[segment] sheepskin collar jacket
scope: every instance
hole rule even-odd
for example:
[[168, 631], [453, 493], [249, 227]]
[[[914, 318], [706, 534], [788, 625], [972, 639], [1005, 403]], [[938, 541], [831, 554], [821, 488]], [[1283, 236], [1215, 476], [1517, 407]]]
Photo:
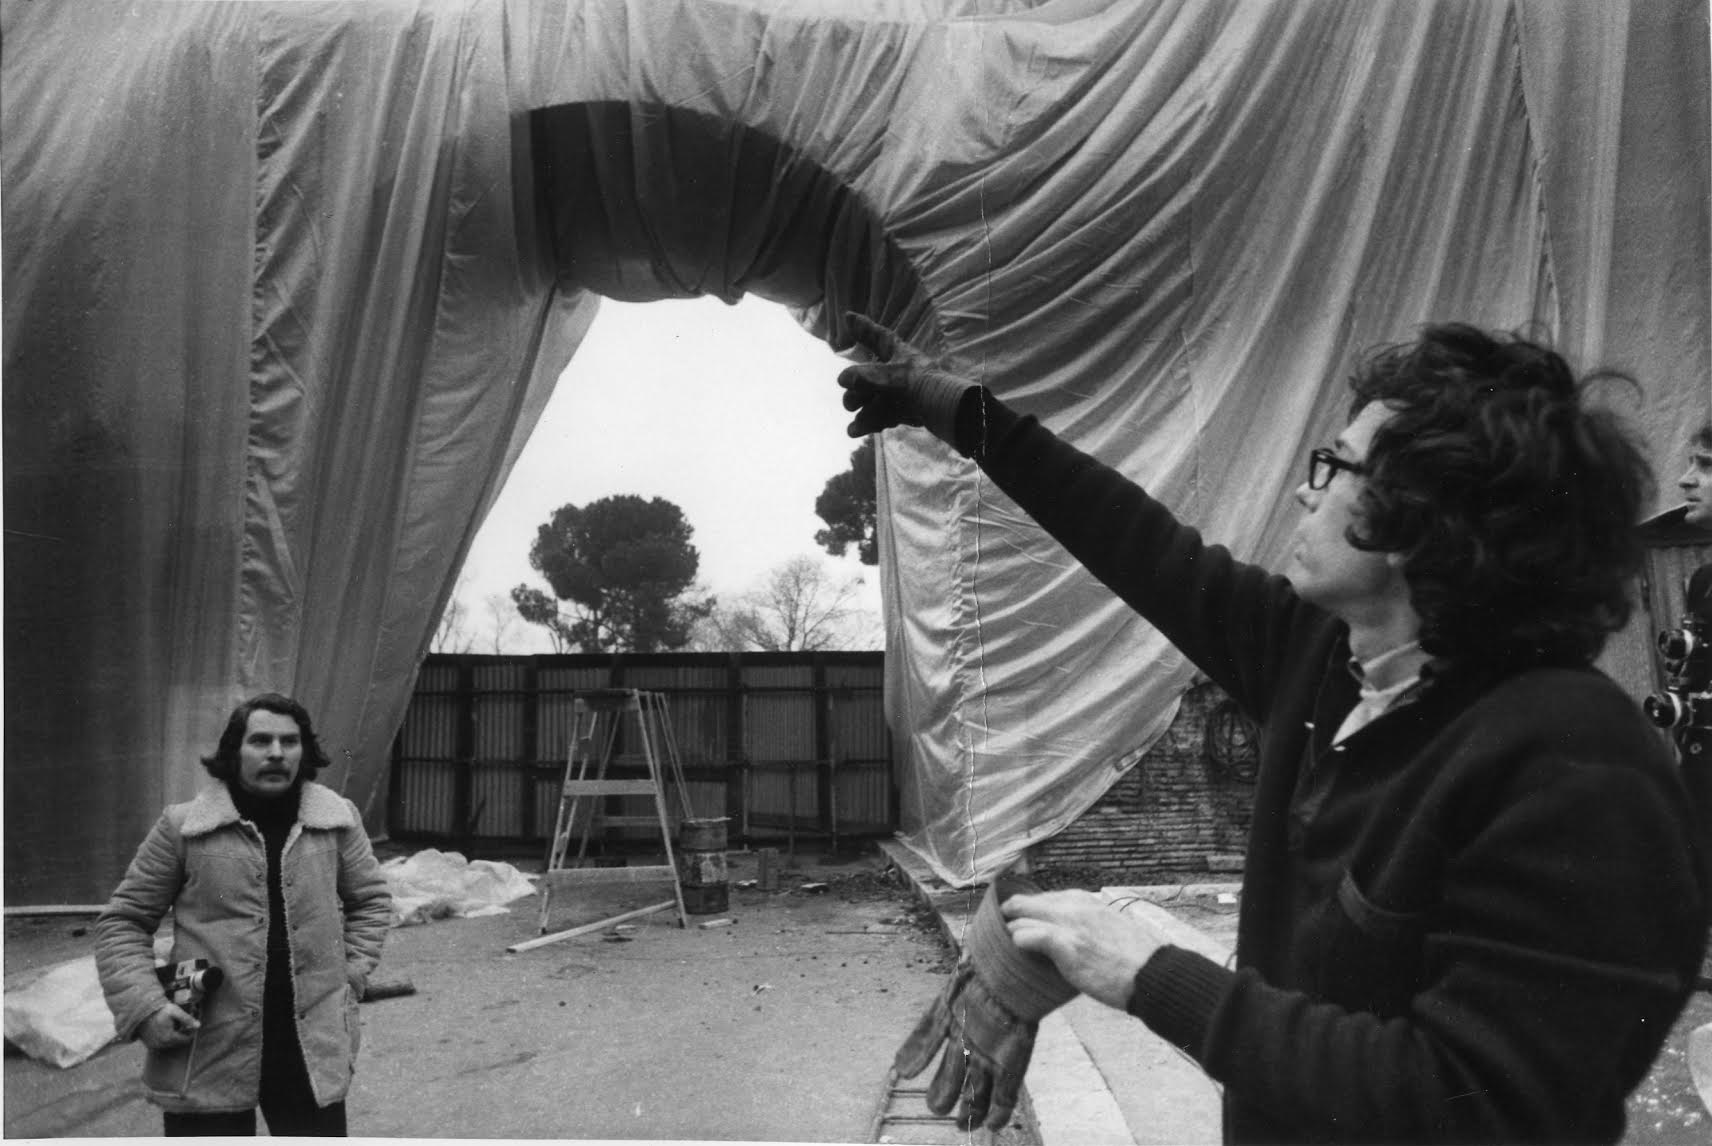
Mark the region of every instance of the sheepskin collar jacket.
[[[268, 864], [263, 834], [240, 814], [224, 784], [209, 785], [193, 800], [166, 808], [145, 840], [95, 927], [98, 971], [121, 1038], [133, 1038], [140, 1024], [167, 1003], [154, 970], [153, 936], [169, 909], [174, 917], [169, 963], [202, 958], [223, 971], [224, 981], [202, 1002], [201, 1027], [191, 1046], [147, 1055], [142, 1079], [149, 1099], [168, 1110], [208, 1112], [251, 1109], [259, 1100], [263, 1010], [269, 921]], [[306, 781], [281, 857], [281, 880], [291, 959], [296, 1028], [317, 1102], [323, 1107], [347, 1094], [361, 1034], [357, 1004], [391, 921], [391, 898], [354, 804], [322, 785]]]
[[[329, 831], [360, 826], [353, 804], [330, 789], [313, 781], [305, 781], [300, 788], [297, 818], [299, 828]], [[226, 783], [218, 783], [204, 787], [188, 805], [181, 830], [185, 836], [202, 836], [224, 827], [237, 825], [243, 818]]]

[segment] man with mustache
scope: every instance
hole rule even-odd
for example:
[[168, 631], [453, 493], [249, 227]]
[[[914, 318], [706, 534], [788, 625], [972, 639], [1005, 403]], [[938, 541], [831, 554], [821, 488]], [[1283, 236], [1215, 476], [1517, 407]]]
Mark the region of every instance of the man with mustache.
[[[272, 1135], [345, 1136], [345, 1105], [361, 1031], [357, 1007], [366, 979], [378, 961], [391, 914], [391, 898], [354, 804], [312, 779], [328, 762], [302, 704], [271, 692], [252, 698], [235, 708], [213, 754], [202, 763], [216, 781], [188, 803], [168, 806], [142, 845], [95, 927], [98, 969], [120, 1038], [138, 1037], [148, 1048], [142, 1078], [148, 1098], [162, 1108], [166, 1135], [255, 1135], [258, 1105]], [[165, 996], [154, 966], [152, 937], [168, 908], [174, 915], [171, 966], [198, 959], [219, 972], [196, 1014]]]
[[[923, 426], [966, 456], [1119, 597], [1155, 625], [1261, 725], [1260, 762], [1233, 968], [1173, 945], [1145, 921], [1082, 891], [1011, 895], [1000, 907], [1016, 949], [1047, 958], [1068, 986], [1136, 1017], [1196, 1060], [1223, 1087], [1225, 1139], [1235, 1142], [1618, 1141], [1626, 1096], [1645, 1076], [1692, 989], [1707, 939], [1709, 872], [1686, 794], [1666, 746], [1630, 696], [1591, 666], [1609, 634], [1624, 624], [1642, 554], [1634, 526], [1651, 477], [1641, 451], [1615, 418], [1583, 401], [1584, 385], [1559, 355], [1531, 340], [1449, 323], [1368, 356], [1352, 379], [1351, 418], [1331, 446], [1314, 450], [1295, 496], [1302, 512], [1283, 577], [1233, 559], [1124, 476], [1065, 443], [961, 374], [857, 315], [847, 324], [874, 359], [841, 372], [852, 437], [902, 424]], [[926, 1029], [945, 1038], [970, 1123], [1025, 1067], [1038, 1005], [1006, 1006], [988, 982], [961, 1000], [941, 1000]]]

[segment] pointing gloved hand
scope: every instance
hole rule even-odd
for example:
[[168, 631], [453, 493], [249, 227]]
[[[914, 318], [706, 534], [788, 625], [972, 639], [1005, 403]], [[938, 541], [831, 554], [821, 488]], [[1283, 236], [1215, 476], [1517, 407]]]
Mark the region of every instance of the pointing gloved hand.
[[1032, 1053], [1039, 1020], [1077, 994], [1046, 957], [1022, 952], [1011, 940], [999, 907], [1005, 898], [1020, 891], [1039, 891], [1032, 883], [1011, 875], [994, 880], [977, 912], [965, 944], [965, 954], [951, 980], [899, 1050], [892, 1068], [901, 1079], [919, 1075], [943, 1045], [945, 1051], [925, 1098], [930, 1111], [944, 1116], [962, 1099], [957, 1122], [964, 1131], [981, 1125], [994, 1130], [1007, 1124], [1019, 1098], [1022, 1082]]
[[860, 437], [899, 425], [922, 426], [956, 449], [956, 423], [959, 404], [975, 384], [948, 371], [945, 367], [886, 328], [852, 312], [846, 312], [845, 321], [856, 342], [874, 355], [876, 361], [849, 366], [840, 372], [837, 383], [846, 390], [842, 401], [846, 409], [856, 413], [847, 430], [851, 437]]

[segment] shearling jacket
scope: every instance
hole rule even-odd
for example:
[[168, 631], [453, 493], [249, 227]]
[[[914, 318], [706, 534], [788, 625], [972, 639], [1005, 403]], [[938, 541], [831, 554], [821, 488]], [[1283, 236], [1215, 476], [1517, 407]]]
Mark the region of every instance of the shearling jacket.
[[983, 471], [1082, 563], [1173, 642], [1261, 725], [1259, 774], [1246, 862], [1234, 970], [1178, 947], [1163, 946], [1139, 972], [1129, 1010], [1195, 1059], [1224, 1087], [1226, 1140], [1236, 1142], [1616, 1142], [1623, 1134], [1626, 1095], [1643, 1079], [1692, 989], [1706, 942], [1709, 910], [1706, 860], [1682, 784], [1661, 738], [1616, 684], [1590, 667], [1445, 668], [1410, 703], [1394, 708], [1335, 745], [1331, 738], [1358, 700], [1345, 624], [1296, 595], [1289, 582], [1202, 540], [1129, 480], [988, 397], [974, 434]]
[[[239, 814], [225, 785], [215, 783], [188, 802], [167, 807], [145, 840], [96, 925], [96, 956], [101, 982], [121, 1040], [134, 1037], [140, 1024], [167, 1002], [154, 968], [152, 937], [169, 908], [175, 913], [170, 963], [203, 957], [223, 971], [226, 980], [204, 1000], [196, 1041], [184, 1048], [148, 1053], [142, 1076], [148, 1098], [166, 1110], [208, 1112], [251, 1109], [259, 1100], [263, 1003], [269, 919], [267, 855], [261, 833]], [[391, 917], [391, 898], [354, 804], [322, 785], [307, 781], [280, 862], [296, 1004], [295, 1021], [316, 1102], [325, 1107], [348, 1093], [360, 1036], [357, 1006], [365, 981], [378, 960]]]

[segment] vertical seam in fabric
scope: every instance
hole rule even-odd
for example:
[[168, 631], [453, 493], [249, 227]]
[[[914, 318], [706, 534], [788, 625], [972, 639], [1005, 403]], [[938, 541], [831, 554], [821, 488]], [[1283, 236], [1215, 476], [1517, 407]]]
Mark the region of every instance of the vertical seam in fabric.
[[[974, 550], [970, 576], [970, 596], [974, 612], [976, 670], [980, 689], [981, 735], [984, 741], [989, 734], [989, 694], [985, 666], [985, 651], [979, 588], [982, 556], [983, 499], [984, 473], [978, 463], [974, 468]], [[980, 861], [980, 830], [974, 810], [974, 786], [976, 771], [975, 732], [971, 729], [965, 805], [971, 850], [970, 875], [975, 875]], [[978, 199], [981, 221], [981, 234], [987, 264], [983, 280], [985, 321], [990, 324], [992, 313], [992, 258], [990, 228], [986, 213], [985, 192], [986, 179], [983, 175], [978, 184]], [[978, 447], [984, 455], [986, 433], [984, 401], [977, 398], [981, 426]], [[986, 383], [986, 365], [984, 357], [979, 366], [977, 381], [983, 387]]]
[[[978, 461], [974, 468], [973, 549], [969, 590], [975, 627], [974, 651], [979, 694], [982, 748], [990, 736], [989, 688], [985, 667], [985, 650], [979, 587], [981, 574], [982, 548], [984, 472]], [[981, 834], [975, 810], [975, 785], [977, 769], [976, 730], [968, 732], [968, 757], [965, 790], [965, 813], [970, 842], [969, 874], [972, 879], [978, 871], [981, 860]], [[986, 261], [983, 283], [983, 322], [990, 328], [992, 320], [992, 260], [991, 229], [986, 206], [986, 176], [984, 172], [977, 184], [982, 246]], [[981, 422], [980, 440], [977, 445], [983, 456], [985, 451], [985, 402], [977, 397]], [[987, 374], [984, 350], [977, 371], [977, 383], [986, 386]]]

